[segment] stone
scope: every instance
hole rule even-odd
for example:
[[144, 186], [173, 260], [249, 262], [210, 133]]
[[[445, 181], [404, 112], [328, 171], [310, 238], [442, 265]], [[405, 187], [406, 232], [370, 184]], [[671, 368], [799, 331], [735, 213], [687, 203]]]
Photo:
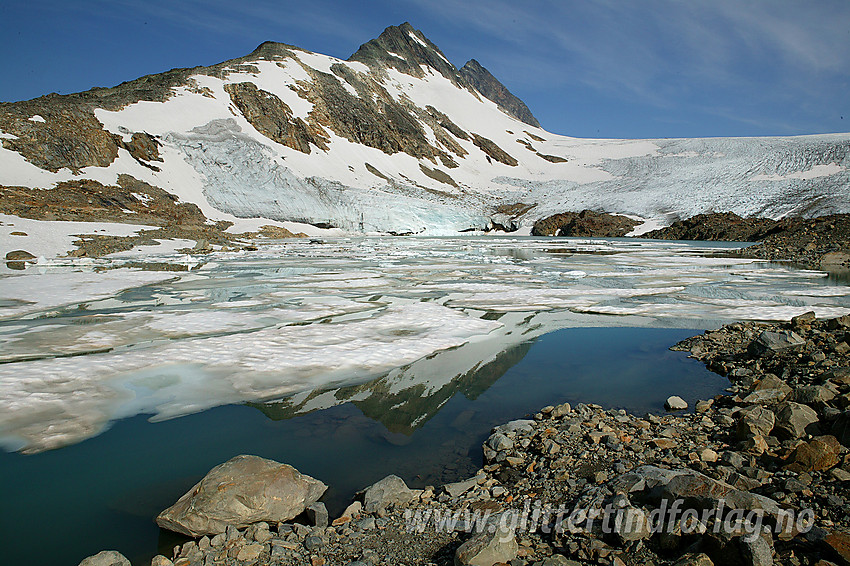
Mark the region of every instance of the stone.
[[236, 559], [243, 562], [253, 562], [257, 560], [264, 550], [264, 545], [257, 543], [253, 543], [241, 547], [236, 554]]
[[683, 556], [677, 561], [675, 562], [674, 566], [714, 566], [714, 564], [707, 554], [701, 553], [696, 554], [687, 554]]
[[311, 535], [306, 537], [304, 541], [304, 545], [307, 550], [311, 552], [321, 549], [324, 545], [324, 540], [319, 536], [315, 535]]
[[541, 566], [581, 566], [581, 563], [571, 560], [560, 554], [554, 554], [544, 559]]
[[835, 419], [830, 430], [831, 434], [837, 438], [842, 445], [850, 447], [850, 409], [839, 414]]
[[808, 434], [816, 434], [819, 430], [817, 412], [808, 406], [794, 402], [786, 402], [778, 405], [775, 417], [775, 428], [778, 435], [785, 438], [794, 439], [800, 438]]
[[768, 331], [764, 331], [748, 348], [751, 354], [758, 356], [770, 353], [773, 354], [801, 348], [807, 341], [791, 330], [784, 330], [779, 332]]
[[792, 317], [791, 322], [793, 326], [799, 326], [810, 325], [816, 321], [816, 313], [812, 311], [808, 311], [808, 312]]
[[[501, 515], [491, 518], [481, 532], [477, 533], [457, 548], [454, 561], [455, 566], [492, 566], [497, 563], [504, 563], [509, 562], [517, 557], [519, 548], [513, 531], [501, 525]], [[510, 520], [505, 523], [510, 524]]]
[[444, 485], [443, 488], [450, 497], [455, 498], [465, 493], [477, 485], [477, 481], [474, 477], [466, 480]]
[[710, 400], [702, 400], [697, 402], [695, 406], [695, 412], [699, 414], [705, 413], [709, 411], [712, 406], [714, 402], [711, 398]]
[[764, 375], [751, 386], [751, 391], [756, 391], [770, 389], [779, 389], [790, 394], [792, 389], [786, 382], [775, 375], [769, 373]]
[[490, 436], [487, 442], [491, 449], [497, 452], [504, 450], [512, 449], [514, 445], [512, 440], [504, 434], [500, 432], [497, 432]]
[[327, 486], [320, 481], [299, 472], [291, 466], [256, 456], [240, 455], [212, 469], [207, 475], [172, 506], [160, 513], [156, 520], [160, 527], [194, 537], [223, 533], [229, 525], [241, 528], [260, 521], [276, 523], [293, 519], [321, 497]]
[[5, 258], [8, 261], [28, 261], [38, 259], [34, 255], [24, 250], [14, 250], [6, 253]]
[[365, 490], [364, 495], [363, 509], [367, 513], [372, 513], [384, 510], [391, 505], [399, 505], [408, 503], [416, 497], [415, 491], [409, 489], [406, 484], [400, 477], [393, 475], [389, 475], [371, 486]]
[[762, 536], [758, 536], [751, 540], [747, 537], [742, 538], [741, 541], [743, 554], [747, 562], [748, 566], [773, 566], [773, 556], [772, 547], [766, 538], [770, 534], [763, 534]]
[[826, 536], [823, 541], [830, 549], [846, 563], [850, 563], [850, 533], [838, 531], [833, 531]]
[[801, 387], [795, 390], [793, 396], [793, 400], [799, 403], [808, 404], [826, 403], [832, 400], [836, 397], [835, 393], [823, 386], [813, 385]]
[[740, 410], [737, 414], [737, 422], [736, 431], [739, 438], [745, 439], [752, 436], [760, 436], [765, 437], [769, 435], [775, 424], [775, 416], [773, 412], [761, 406], [754, 406]]
[[718, 460], [718, 456], [717, 452], [709, 448], [704, 448], [698, 452], [699, 457], [700, 461], [707, 462], [715, 462]]
[[151, 566], [173, 566], [173, 562], [165, 556], [161, 555], [157, 555], [152, 558], [151, 562]]
[[652, 536], [651, 524], [647, 515], [644, 511], [637, 507], [631, 506], [627, 506], [618, 511], [615, 520], [614, 530], [622, 542], [626, 543], [639, 540], [648, 539]]
[[807, 472], [827, 470], [839, 464], [839, 455], [841, 446], [837, 439], [832, 436], [827, 435], [814, 438], [808, 442], [804, 442], [795, 448], [787, 458], [785, 469], [800, 472]]
[[343, 512], [339, 518], [335, 519], [332, 523], [333, 526], [338, 526], [346, 523], [361, 513], [363, 506], [360, 501], [355, 501], [347, 507]]
[[119, 552], [112, 550], [106, 550], [98, 553], [98, 554], [85, 558], [78, 566], [131, 566], [130, 561]]
[[665, 402], [665, 408], [669, 411], [687, 410], [688, 406], [687, 402], [679, 396], [670, 396]]
[[552, 418], [561, 418], [570, 414], [572, 409], [570, 403], [564, 403], [557, 406], [552, 410], [551, 415]]
[[742, 450], [755, 455], [760, 455], [768, 451], [769, 447], [764, 437], [760, 435], [754, 435], [749, 437], [742, 442]]
[[830, 470], [830, 476], [837, 481], [844, 482], [850, 481], [850, 472], [842, 468], [834, 468]]
[[328, 526], [329, 522], [329, 516], [328, 511], [324, 503], [320, 502], [316, 502], [306, 507], [305, 511], [308, 518], [312, 525], [323, 528]]
[[[504, 434], [511, 433], [525, 433], [533, 431], [534, 422], [533, 420], [525, 419], [516, 419], [500, 426], [496, 428], [494, 432], [500, 432]], [[553, 406], [552, 410], [554, 410]]]
[[742, 401], [743, 403], [748, 404], [772, 405], [784, 401], [788, 396], [789, 394], [779, 389], [761, 389], [753, 392], [745, 396]]
[[834, 318], [827, 321], [827, 328], [830, 330], [836, 330], [840, 328], [850, 328], [850, 315], [842, 315], [844, 316]]

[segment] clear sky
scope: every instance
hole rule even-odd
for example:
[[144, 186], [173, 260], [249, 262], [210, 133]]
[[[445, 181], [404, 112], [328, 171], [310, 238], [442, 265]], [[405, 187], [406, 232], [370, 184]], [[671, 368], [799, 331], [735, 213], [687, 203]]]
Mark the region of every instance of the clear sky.
[[143, 0], [2, 0], [0, 10], [0, 101], [29, 99], [50, 92], [68, 93], [116, 83], [172, 68], [211, 64], [250, 53], [263, 40], [279, 41], [344, 59], [386, 27], [408, 21], [427, 35], [458, 68], [471, 58], [477, 59], [528, 105], [547, 131], [583, 137], [679, 137], [788, 135], [850, 131], [850, 0], [574, 0], [552, 1], [510, 0], [382, 0], [367, 2], [336, 0]]

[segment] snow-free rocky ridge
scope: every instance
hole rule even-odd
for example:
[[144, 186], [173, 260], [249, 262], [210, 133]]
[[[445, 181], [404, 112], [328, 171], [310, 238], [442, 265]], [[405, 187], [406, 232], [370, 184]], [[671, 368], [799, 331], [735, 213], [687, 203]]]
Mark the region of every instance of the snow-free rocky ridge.
[[[238, 233], [269, 225], [307, 231], [331, 227], [351, 232], [440, 235], [494, 228], [529, 229], [536, 220], [562, 212], [588, 209], [636, 216], [659, 225], [704, 212], [731, 211], [743, 216], [809, 216], [850, 212], [850, 133], [794, 137], [639, 140], [597, 140], [572, 138], [543, 131], [528, 108], [474, 59], [458, 70], [422, 32], [407, 24], [389, 27], [345, 61], [280, 43], [265, 42], [249, 55], [208, 67], [176, 69], [105, 88], [0, 105], [0, 212], [8, 215], [3, 224], [13, 226], [15, 217], [49, 221], [113, 221], [174, 229], [164, 237], [215, 240], [215, 235], [198, 231]], [[37, 227], [16, 241], [21, 249], [38, 237]]]

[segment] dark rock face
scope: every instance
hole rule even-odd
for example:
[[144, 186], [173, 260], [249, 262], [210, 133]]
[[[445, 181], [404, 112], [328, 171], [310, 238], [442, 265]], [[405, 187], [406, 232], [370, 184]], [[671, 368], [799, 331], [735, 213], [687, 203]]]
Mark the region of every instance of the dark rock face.
[[426, 75], [421, 68], [422, 64], [429, 66], [454, 83], [458, 85], [458, 71], [447, 59], [442, 53], [437, 46], [430, 42], [421, 31], [415, 29], [409, 23], [405, 22], [399, 26], [391, 26], [385, 29], [378, 37], [362, 45], [348, 60], [363, 63], [371, 67], [388, 67], [396, 69], [406, 74], [420, 78]]
[[705, 240], [714, 241], [743, 241], [760, 243], [741, 252], [748, 256], [772, 260], [790, 260], [811, 268], [838, 269], [850, 267], [850, 214], [827, 215], [815, 218], [784, 218], [780, 220], [761, 218], [744, 218], [732, 213], [698, 214], [690, 219], [675, 222], [671, 226], [644, 234], [642, 237], [654, 239]]
[[487, 98], [497, 104], [505, 113], [518, 119], [525, 123], [535, 127], [541, 126], [524, 102], [514, 95], [485, 68], [475, 59], [471, 59], [460, 69], [459, 74], [465, 84], [471, 86]]
[[726, 213], [700, 214], [685, 220], [676, 221], [671, 226], [649, 232], [642, 237], [654, 239], [678, 240], [735, 241], [753, 242], [765, 238], [778, 223], [774, 220], [762, 218], [743, 218], [731, 212]]
[[622, 237], [640, 223], [627, 217], [585, 210], [579, 213], [573, 212], [561, 213], [536, 221], [530, 233], [535, 236], [562, 236], [585, 237]]
[[259, 89], [252, 83], [246, 83], [228, 84], [224, 86], [234, 104], [251, 124], [260, 132], [272, 140], [309, 155], [311, 143], [322, 149], [327, 149], [324, 139], [309, 131], [307, 124], [300, 118], [293, 119], [290, 107], [275, 95], [269, 92]]
[[493, 141], [473, 133], [473, 143], [491, 158], [495, 160], [510, 166], [518, 166], [518, 161], [503, 150], [496, 144]]
[[204, 225], [207, 219], [196, 205], [189, 203], [178, 203], [177, 198], [160, 188], [145, 183], [127, 175], [120, 175], [117, 186], [104, 185], [94, 180], [65, 181], [50, 189], [33, 189], [22, 187], [0, 187], [0, 212], [40, 220], [85, 221], [106, 221], [164, 226], [169, 225]]

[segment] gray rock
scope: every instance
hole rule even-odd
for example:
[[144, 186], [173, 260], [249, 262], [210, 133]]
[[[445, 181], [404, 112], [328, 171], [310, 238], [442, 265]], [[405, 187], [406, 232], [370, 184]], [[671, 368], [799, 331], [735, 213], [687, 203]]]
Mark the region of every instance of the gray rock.
[[317, 501], [328, 487], [314, 478], [302, 474], [291, 466], [255, 456], [242, 455], [234, 458], [212, 469], [207, 475], [172, 506], [160, 513], [156, 520], [160, 527], [194, 537], [224, 533], [228, 526], [243, 527], [260, 521], [273, 522], [283, 522], [293, 518], [303, 512], [307, 506]]
[[450, 497], [455, 498], [465, 493], [477, 485], [477, 481], [476, 478], [471, 478], [466, 480], [444, 485], [443, 488]]
[[768, 353], [777, 353], [795, 349], [802, 347], [807, 341], [792, 331], [784, 330], [778, 332], [768, 331], [764, 331], [748, 348], [751, 353], [759, 356]]
[[744, 403], [749, 404], [772, 405], [783, 401], [788, 397], [788, 393], [780, 389], [761, 389], [753, 392], [743, 398]]
[[808, 404], [825, 403], [830, 401], [836, 397], [835, 393], [823, 386], [812, 385], [801, 387], [795, 390], [793, 396], [794, 401], [801, 403]]
[[[518, 545], [513, 531], [506, 528], [500, 527], [501, 515], [491, 518], [481, 532], [475, 534], [455, 551], [455, 566], [491, 566], [500, 562], [508, 562], [516, 558], [518, 553]], [[510, 520], [505, 522], [510, 525]]]
[[647, 514], [639, 508], [632, 506], [628, 506], [619, 511], [616, 517], [615, 524], [615, 531], [622, 542], [626, 543], [638, 540], [647, 539], [652, 536], [651, 526]]
[[688, 407], [688, 403], [678, 396], [669, 396], [665, 403], [665, 408], [669, 411], [686, 410]]
[[116, 551], [109, 550], [107, 551], [102, 551], [95, 555], [85, 558], [78, 566], [131, 566], [130, 561], [120, 553]]
[[548, 557], [542, 562], [542, 566], [581, 566], [581, 563], [568, 559], [564, 556], [559, 554], [555, 554]]
[[504, 434], [517, 432], [522, 433], [532, 432], [534, 425], [534, 421], [527, 419], [517, 419], [496, 427], [495, 432], [500, 432]]
[[778, 435], [791, 439], [799, 438], [807, 434], [811, 434], [815, 435], [819, 433], [818, 420], [818, 415], [813, 409], [805, 405], [793, 402], [784, 402], [777, 409], [775, 427]]
[[165, 556], [161, 555], [157, 555], [152, 558], [151, 562], [151, 566], [173, 566], [173, 562]]
[[561, 418], [570, 414], [572, 409], [569, 403], [564, 403], [557, 406], [552, 410], [551, 415], [552, 418]]
[[307, 550], [312, 552], [316, 550], [321, 549], [325, 544], [323, 539], [319, 536], [311, 535], [306, 537], [304, 541], [304, 545]]
[[751, 436], [760, 436], [765, 437], [769, 435], [775, 424], [775, 416], [773, 412], [761, 406], [746, 407], [737, 413], [737, 426], [736, 431], [739, 438], [745, 439]]
[[771, 535], [765, 534], [765, 535], [756, 537], [755, 540], [750, 541], [741, 539], [743, 553], [749, 565], [754, 566], [773, 566], [773, 558], [771, 546], [765, 537]]
[[497, 432], [491, 435], [487, 441], [488, 446], [493, 450], [497, 452], [510, 449], [514, 447], [513, 441], [504, 434], [500, 432]]
[[687, 554], [681, 557], [673, 566], [714, 566], [713, 561], [709, 557], [709, 556], [703, 553], [697, 554]]
[[306, 507], [305, 512], [312, 525], [323, 528], [327, 527], [329, 522], [329, 516], [328, 511], [324, 503], [316, 502]]
[[394, 475], [390, 475], [377, 482], [365, 490], [363, 508], [366, 513], [373, 513], [381, 510], [385, 510], [388, 506], [409, 503], [416, 495], [405, 483], [402, 479]]

